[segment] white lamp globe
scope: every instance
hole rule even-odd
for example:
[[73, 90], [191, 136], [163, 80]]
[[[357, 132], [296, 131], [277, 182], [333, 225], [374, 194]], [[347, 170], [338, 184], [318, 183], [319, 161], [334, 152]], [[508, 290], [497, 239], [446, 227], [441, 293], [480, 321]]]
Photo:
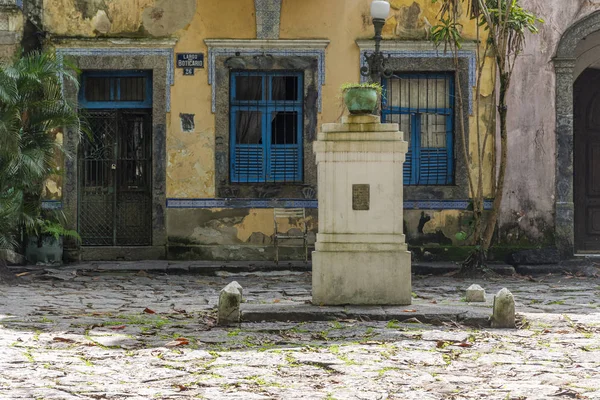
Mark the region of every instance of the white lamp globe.
[[371, 14], [372, 18], [377, 19], [386, 19], [389, 15], [390, 9], [390, 5], [388, 1], [380, 0], [374, 0], [371, 5]]

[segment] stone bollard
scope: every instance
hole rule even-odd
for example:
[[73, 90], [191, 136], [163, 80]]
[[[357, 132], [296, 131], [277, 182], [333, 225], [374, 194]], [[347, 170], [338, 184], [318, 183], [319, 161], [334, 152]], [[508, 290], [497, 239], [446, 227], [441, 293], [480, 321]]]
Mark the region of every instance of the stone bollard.
[[231, 286], [237, 288], [239, 290], [240, 294], [242, 297], [243, 299], [243, 289], [241, 285], [236, 281], [232, 281], [228, 286]]
[[242, 301], [242, 287], [235, 280], [223, 288], [220, 292], [218, 307], [218, 325], [227, 325], [241, 322], [240, 321], [240, 305]]
[[466, 291], [466, 302], [484, 302], [486, 301], [485, 296], [485, 291], [481, 286], [474, 284], [473, 283]]
[[516, 328], [515, 319], [515, 304], [514, 297], [508, 289], [502, 288], [494, 298], [493, 313], [491, 323], [492, 328]]

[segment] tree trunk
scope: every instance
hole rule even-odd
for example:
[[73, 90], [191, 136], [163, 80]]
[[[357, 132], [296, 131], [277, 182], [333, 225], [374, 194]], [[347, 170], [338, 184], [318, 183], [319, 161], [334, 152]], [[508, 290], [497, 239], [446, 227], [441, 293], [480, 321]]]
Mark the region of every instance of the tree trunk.
[[509, 83], [509, 78], [506, 73], [500, 73], [500, 87], [498, 111], [500, 122], [500, 138], [501, 156], [499, 166], [499, 172], [497, 180], [496, 191], [492, 209], [489, 218], [483, 238], [482, 245], [482, 249], [486, 254], [491, 244], [499, 214], [504, 192], [504, 185], [506, 172], [507, 156], [507, 120], [508, 108], [506, 103], [506, 99]]
[[476, 237], [476, 249], [469, 256], [461, 266], [458, 276], [467, 277], [481, 276], [488, 275], [493, 273], [486, 265], [487, 256], [491, 243], [498, 218], [503, 197], [503, 189], [505, 180], [507, 159], [507, 120], [508, 108], [506, 102], [506, 96], [508, 89], [509, 79], [506, 74], [500, 73], [500, 85], [498, 109], [498, 113], [500, 121], [500, 143], [501, 151], [499, 167], [499, 171], [496, 183], [496, 195], [494, 199], [492, 209], [486, 223], [484, 232], [481, 238]]

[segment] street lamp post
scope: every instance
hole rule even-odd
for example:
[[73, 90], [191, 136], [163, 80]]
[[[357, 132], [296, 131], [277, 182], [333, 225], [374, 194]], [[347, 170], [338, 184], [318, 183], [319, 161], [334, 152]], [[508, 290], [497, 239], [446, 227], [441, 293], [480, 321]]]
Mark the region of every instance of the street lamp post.
[[390, 4], [384, 0], [374, 0], [371, 5], [371, 14], [375, 31], [375, 51], [369, 55], [365, 54], [365, 60], [368, 65], [361, 67], [361, 75], [370, 78], [371, 82], [380, 82], [381, 77], [389, 78], [393, 75], [393, 71], [387, 66], [387, 61], [380, 49], [380, 43], [382, 39], [382, 30], [390, 11]]

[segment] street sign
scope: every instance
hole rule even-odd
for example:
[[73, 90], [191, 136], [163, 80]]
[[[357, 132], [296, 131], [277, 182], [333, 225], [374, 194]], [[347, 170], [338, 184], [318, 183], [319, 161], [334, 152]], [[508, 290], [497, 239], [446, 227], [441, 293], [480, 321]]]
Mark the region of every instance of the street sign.
[[177, 53], [177, 68], [204, 68], [204, 53]]

